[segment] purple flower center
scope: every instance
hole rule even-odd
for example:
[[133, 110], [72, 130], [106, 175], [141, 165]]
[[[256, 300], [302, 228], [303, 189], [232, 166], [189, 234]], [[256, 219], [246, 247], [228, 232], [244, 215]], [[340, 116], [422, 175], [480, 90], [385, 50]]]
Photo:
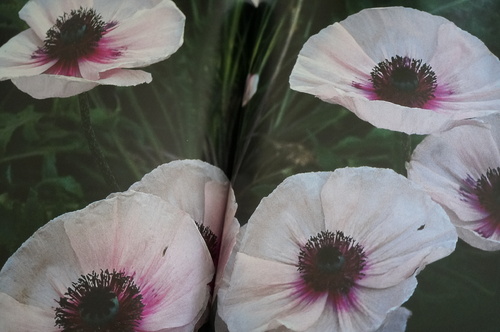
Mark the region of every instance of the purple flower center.
[[395, 56], [388, 60], [387, 59], [377, 64], [373, 69], [371, 73], [371, 80], [374, 91], [379, 99], [398, 104], [402, 106], [424, 108], [427, 102], [433, 99], [437, 87], [436, 76], [431, 67], [420, 60], [412, 59], [408, 57]]
[[98, 42], [103, 35], [106, 29], [106, 25], [101, 16], [96, 13], [94, 9], [85, 9], [81, 7], [77, 10], [72, 10], [69, 15], [66, 13], [58, 18], [55, 25], [47, 31], [46, 37], [42, 51], [52, 59], [57, 59], [69, 62], [74, 61], [93, 52], [96, 48]]
[[80, 277], [76, 283], [72, 283], [65, 296], [60, 298], [57, 302], [59, 306], [55, 311], [55, 324], [64, 331], [134, 331], [141, 319], [144, 306], [139, 288], [135, 284], [131, 277], [127, 276], [120, 272], [113, 271], [111, 274], [107, 269], [99, 274], [94, 272]]
[[500, 166], [495, 169], [489, 168], [485, 174], [483, 174], [476, 180], [469, 176], [463, 181], [463, 185], [460, 189], [460, 193], [463, 197], [463, 200], [467, 202], [476, 209], [485, 213], [486, 217], [478, 221], [480, 226], [474, 230], [483, 236], [483, 237], [488, 238], [496, 233], [500, 233]]
[[343, 232], [337, 230], [335, 233], [328, 231], [322, 231], [317, 235], [310, 238], [304, 247], [300, 248], [298, 270], [303, 280], [312, 293], [323, 292], [327, 292], [332, 296], [334, 301], [340, 297], [347, 296], [357, 280], [361, 279], [365, 275], [361, 272], [365, 266], [366, 257], [361, 246], [354, 241], [351, 237], [345, 236]]
[[489, 212], [499, 224], [500, 222], [500, 167], [494, 169], [489, 168], [485, 175], [483, 174], [477, 181], [475, 189], [479, 202], [483, 208]]

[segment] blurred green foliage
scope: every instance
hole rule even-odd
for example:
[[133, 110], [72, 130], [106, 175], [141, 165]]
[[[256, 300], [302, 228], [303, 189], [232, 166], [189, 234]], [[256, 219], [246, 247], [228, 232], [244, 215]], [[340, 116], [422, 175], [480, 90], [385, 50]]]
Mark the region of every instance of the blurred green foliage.
[[[184, 44], [171, 58], [147, 68], [153, 75], [153, 83], [130, 88], [100, 86], [91, 91], [91, 118], [99, 142], [121, 188], [125, 189], [159, 164], [182, 158], [203, 159], [222, 168], [233, 181], [239, 207], [238, 218], [244, 224], [261, 199], [268, 194], [286, 177], [301, 172], [329, 170], [349, 166], [388, 167], [403, 173], [408, 136], [375, 128], [341, 107], [325, 103], [311, 96], [290, 91], [288, 78], [302, 44], [319, 30], [364, 8], [386, 6], [408, 6], [444, 16], [483, 41], [499, 57], [500, 2], [493, 0], [359, 0], [312, 1], [282, 0], [264, 2], [256, 9], [246, 2], [230, 0], [175, 0], [187, 17]], [[91, 157], [81, 129], [77, 98], [35, 100], [19, 91], [8, 81], [0, 82], [0, 259], [2, 263], [38, 228], [54, 217], [83, 207], [110, 194]], [[498, 331], [500, 302], [500, 257], [498, 253], [482, 252], [460, 242], [456, 253], [427, 267], [419, 276], [419, 287], [406, 306], [413, 312], [407, 331]], [[16, 16], [26, 0], [4, 0], [0, 5], [0, 36], [2, 44], [28, 26]], [[246, 79], [249, 74], [260, 74], [258, 91], [246, 106], [241, 106]], [[413, 136], [410, 141], [413, 148], [423, 138]]]

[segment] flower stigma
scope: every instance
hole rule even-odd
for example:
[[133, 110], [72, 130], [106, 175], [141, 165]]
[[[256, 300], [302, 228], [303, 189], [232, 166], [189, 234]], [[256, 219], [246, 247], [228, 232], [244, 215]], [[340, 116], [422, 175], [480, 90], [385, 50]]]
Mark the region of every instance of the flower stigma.
[[378, 63], [372, 70], [370, 80], [372, 83], [374, 91], [379, 99], [398, 104], [402, 106], [424, 108], [429, 101], [435, 98], [434, 93], [437, 87], [436, 76], [431, 67], [420, 60], [416, 60], [408, 57], [395, 56]]
[[110, 272], [106, 270], [98, 274], [94, 272], [80, 277], [57, 302], [59, 306], [55, 311], [55, 317], [56, 325], [64, 331], [134, 331], [141, 319], [144, 306], [139, 288], [134, 283], [132, 277], [128, 276], [121, 272]]
[[310, 291], [317, 292], [328, 292], [332, 297], [344, 296], [348, 295], [351, 289], [364, 275], [362, 271], [365, 266], [366, 257], [363, 251], [363, 247], [356, 243], [351, 237], [345, 236], [342, 231], [331, 232], [327, 230], [319, 233], [308, 240], [305, 246], [301, 248], [299, 255], [298, 271]]

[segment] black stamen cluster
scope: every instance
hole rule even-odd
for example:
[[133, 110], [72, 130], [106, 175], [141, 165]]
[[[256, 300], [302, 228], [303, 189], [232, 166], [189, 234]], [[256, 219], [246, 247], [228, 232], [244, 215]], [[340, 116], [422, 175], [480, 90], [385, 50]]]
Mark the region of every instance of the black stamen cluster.
[[93, 272], [89, 274], [80, 276], [77, 282], [72, 283], [72, 287], [56, 302], [60, 305], [55, 309], [55, 325], [65, 331], [79, 331], [83, 332], [104, 331], [115, 331], [134, 332], [141, 319], [144, 306], [139, 289], [130, 277], [121, 272], [104, 270], [99, 273]]
[[99, 14], [93, 9], [85, 9], [81, 7], [77, 10], [72, 10], [69, 15], [66, 13], [58, 18], [55, 25], [47, 31], [46, 37], [42, 51], [53, 59], [59, 59], [65, 61], [73, 61], [83, 56], [90, 54], [97, 46], [98, 41], [102, 38], [106, 25]]
[[422, 60], [417, 60], [406, 57], [396, 56], [387, 61], [387, 59], [377, 64], [371, 72], [371, 81], [375, 92], [380, 99], [403, 106], [423, 108], [427, 102], [435, 98], [434, 93], [437, 87], [437, 79], [435, 74], [430, 66], [426, 64], [422, 64]]
[[317, 235], [310, 238], [299, 254], [298, 270], [307, 285], [316, 292], [328, 292], [333, 295], [342, 294], [347, 294], [354, 285], [354, 283], [365, 275], [361, 272], [365, 266], [366, 258], [362, 246], [354, 242], [353, 238], [344, 235], [342, 231], [331, 232], [327, 230], [321, 232]]
[[474, 189], [476, 195], [482, 207], [492, 215], [495, 222], [500, 223], [500, 167], [494, 169], [490, 169], [477, 180], [476, 185]]

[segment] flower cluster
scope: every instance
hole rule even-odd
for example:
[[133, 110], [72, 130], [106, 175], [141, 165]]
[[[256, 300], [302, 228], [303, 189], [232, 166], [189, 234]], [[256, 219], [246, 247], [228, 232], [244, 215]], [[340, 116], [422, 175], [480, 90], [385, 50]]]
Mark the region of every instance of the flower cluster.
[[[301, 173], [290, 176], [265, 197], [242, 228], [236, 217], [237, 204], [231, 182], [221, 169], [199, 160], [177, 160], [157, 167], [123, 192], [114, 193], [79, 210], [63, 214], [36, 231], [8, 260], [0, 271], [0, 331], [196, 331], [209, 321], [220, 331], [367, 331], [390, 332], [404, 331], [411, 312], [403, 306], [417, 288], [417, 275], [428, 265], [454, 252], [458, 238], [482, 250], [500, 250], [500, 62], [481, 41], [441, 17], [403, 7], [366, 9], [322, 30], [305, 42], [290, 76], [291, 89], [315, 95], [326, 102], [339, 104], [377, 127], [412, 134], [428, 134], [407, 163], [408, 177], [386, 168], [348, 167], [330, 171]], [[182, 45], [185, 15], [169, 0], [104, 1], [30, 0], [19, 14], [31, 27], [0, 47], [0, 80], [11, 79], [18, 88], [36, 98], [74, 96], [101, 84], [128, 86], [152, 81], [148, 73], [130, 68], [143, 67], [167, 58]], [[242, 107], [256, 94], [260, 74], [248, 74]], [[253, 7], [266, 2], [252, 0]]]

